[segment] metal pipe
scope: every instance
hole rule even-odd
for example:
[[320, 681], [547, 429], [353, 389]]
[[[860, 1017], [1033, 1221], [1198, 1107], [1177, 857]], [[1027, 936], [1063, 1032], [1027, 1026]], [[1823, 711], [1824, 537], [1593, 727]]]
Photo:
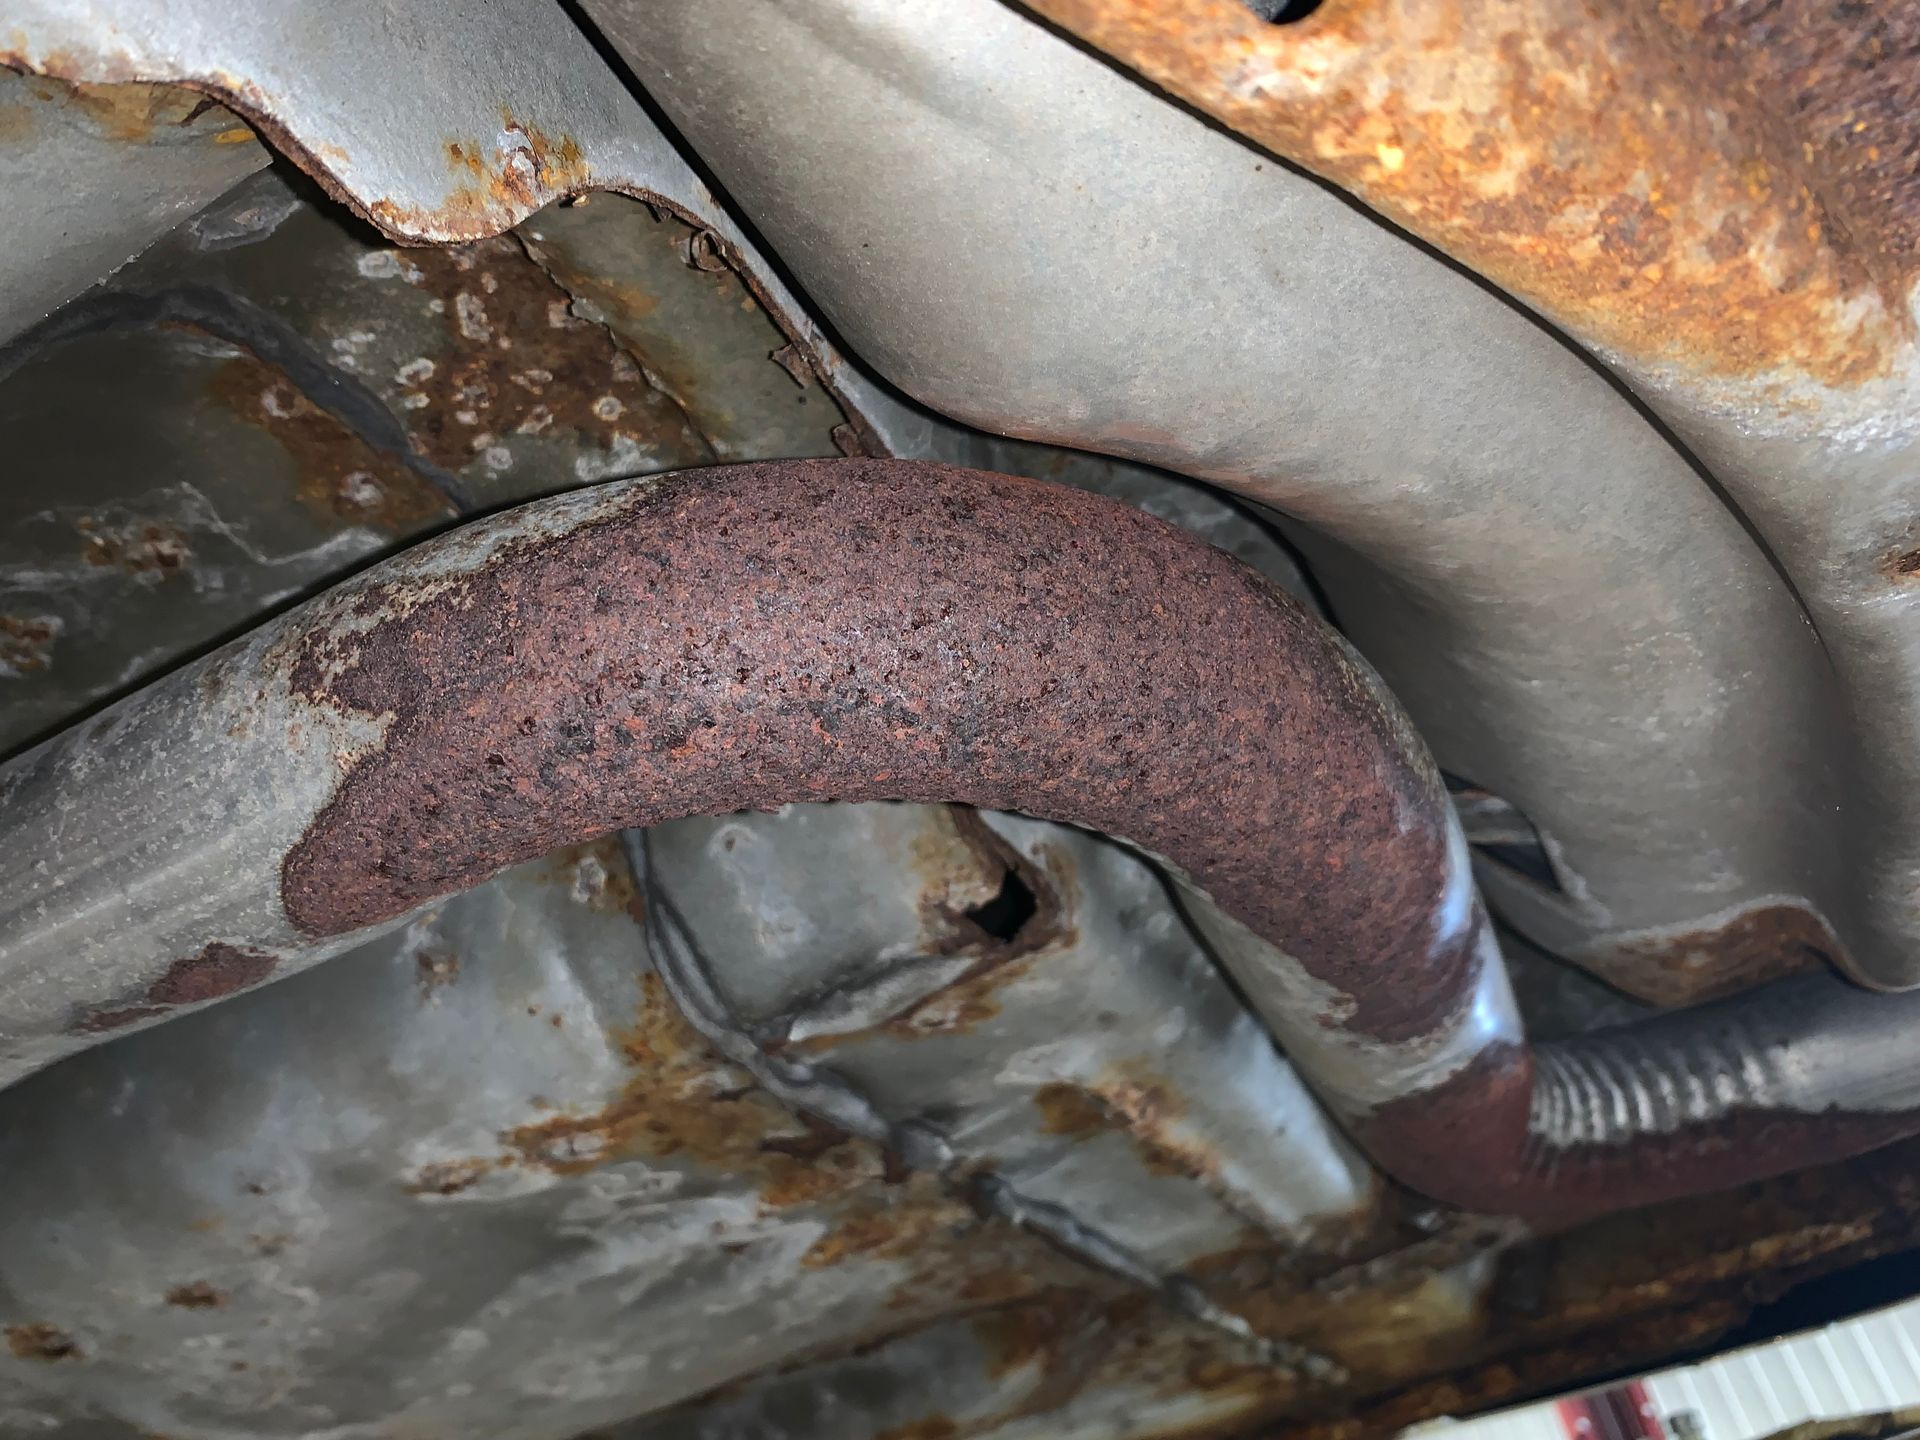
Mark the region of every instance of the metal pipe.
[[[1540, 1062], [1524, 1040], [1445, 786], [1395, 704], [1342, 641], [1259, 575], [1187, 533], [1115, 501], [1051, 484], [917, 463], [851, 461], [776, 462], [636, 480], [550, 500], [470, 525], [387, 562], [31, 752], [0, 773], [7, 841], [0, 849], [0, 1033], [13, 1072], [328, 956], [511, 864], [613, 829], [800, 800], [951, 800], [1076, 824], [1129, 840], [1174, 870], [1199, 925], [1312, 1084], [1387, 1170], [1439, 1198], [1542, 1217], [1711, 1188], [1920, 1130], [1920, 1088], [1902, 1068], [1877, 1088], [1707, 1084], [1708, 1103], [1657, 1111], [1623, 1102], [1618, 1126], [1596, 1135], [1566, 1119], [1566, 1078], [1623, 1095], [1618, 1065]], [[1647, 1032], [1651, 1069], [1679, 1081], [1698, 1067], [1691, 1016]], [[1836, 1002], [1844, 1016], [1901, 1024], [1920, 1001]], [[1793, 1133], [1797, 1145], [1730, 1145], [1750, 1124]]]

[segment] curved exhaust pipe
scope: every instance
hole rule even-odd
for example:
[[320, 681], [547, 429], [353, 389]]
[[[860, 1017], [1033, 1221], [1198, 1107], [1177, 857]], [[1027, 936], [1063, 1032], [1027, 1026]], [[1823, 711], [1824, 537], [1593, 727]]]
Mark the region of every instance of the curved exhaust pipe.
[[9, 1078], [98, 1039], [318, 961], [501, 869], [575, 840], [688, 815], [820, 800], [956, 801], [1079, 825], [1121, 838], [1166, 862], [1221, 956], [1311, 1083], [1386, 1170], [1438, 1199], [1549, 1220], [1734, 1184], [1920, 1131], [1920, 1066], [1895, 1039], [1920, 1000], [1855, 993], [1830, 978], [1555, 1048], [1526, 1043], [1444, 785], [1398, 708], [1345, 643], [1258, 575], [1192, 536], [1118, 502], [1041, 482], [916, 463], [848, 460], [756, 464], [637, 480], [561, 497], [476, 523], [386, 562], [27, 754], [1, 772], [0, 1036]]

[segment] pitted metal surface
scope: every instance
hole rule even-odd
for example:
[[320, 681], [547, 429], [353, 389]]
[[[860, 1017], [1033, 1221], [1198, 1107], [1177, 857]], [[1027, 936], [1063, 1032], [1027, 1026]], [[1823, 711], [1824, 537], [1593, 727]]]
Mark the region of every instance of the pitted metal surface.
[[860, 357], [932, 407], [980, 426], [1128, 455], [1221, 483], [1283, 511], [1346, 632], [1392, 687], [1447, 770], [1517, 804], [1551, 848], [1555, 887], [1487, 864], [1482, 879], [1500, 912], [1549, 951], [1609, 957], [1608, 974], [1652, 971], [1650, 988], [1674, 988], [1662, 945], [1713, 946], [1708, 917], [1732, 918], [1728, 948], [1744, 954], [1750, 907], [1792, 907], [1807, 934], [1831, 920], [1850, 944], [1836, 839], [1826, 837], [1846, 749], [1823, 654], [1768, 558], [1669, 440], [1560, 339], [1314, 183], [1205, 124], [998, 0], [932, 5], [837, 1], [638, 6], [607, 0], [587, 6], [648, 88]]
[[[0, 263], [0, 332], [119, 262], [273, 144], [404, 249], [336, 226], [278, 176], [259, 176], [0, 354], [0, 443], [33, 462], [0, 546], [0, 747], [34, 733], [458, 513], [679, 464], [848, 452], [922, 456], [1102, 489], [1224, 545], [1356, 640], [1440, 752], [1494, 910], [1557, 955], [1659, 1004], [1719, 1003], [1656, 1019], [1520, 942], [1508, 949], [1531, 1044], [1438, 779], [1401, 721], [1381, 731], [1395, 855], [1428, 878], [1402, 892], [1361, 871], [1195, 890], [1194, 846], [1229, 816], [1300, 830], [1198, 776], [1211, 717], [1169, 709], [1136, 733], [1058, 710], [1111, 806], [1053, 809], [1174, 852], [1176, 872], [1073, 828], [960, 806], [804, 805], [684, 820], [532, 860], [541, 846], [613, 823], [607, 751], [777, 797], [892, 793], [1016, 804], [1048, 778], [1047, 695], [988, 684], [970, 735], [876, 735], [898, 685], [883, 594], [919, 583], [892, 518], [811, 485], [696, 514], [648, 551], [614, 489], [454, 537], [335, 597], [324, 637], [268, 631], [73, 733], [62, 801], [0, 774], [0, 811], [36, 826], [19, 917], [0, 933], [0, 1074], [94, 1047], [0, 1096], [0, 1428], [73, 1440], [407, 1437], [447, 1428], [517, 1437], [1091, 1440], [1261, 1426], [1339, 1440], [1706, 1341], [1770, 1286], [1920, 1237], [1906, 1151], [1598, 1224], [1583, 1216], [1853, 1155], [1913, 1130], [1912, 1008], [1817, 973], [1836, 959], [1886, 985], [1912, 978], [1909, 578], [1906, 36], [1883, 16], [1846, 63], [1814, 8], [1712, 5], [1566, 27], [1551, 0], [1477, 13], [1333, 0], [1306, 25], [1266, 26], [1233, 5], [1040, 4], [1143, 70], [1219, 114], [1217, 41], [1242, 47], [1233, 123], [1361, 194], [1563, 323], [1651, 402], [1641, 410], [1531, 319], [1284, 166], [1202, 124], [1010, 6], [590, 4], [608, 46], [536, 0], [460, 17], [290, 5], [239, 18], [176, 5], [164, 16], [38, 0], [0, 43], [41, 116], [80, 117], [70, 176], [117, 175], [134, 204], [87, 180], [36, 218], [89, 232], [56, 267], [29, 243]], [[936, 659], [961, 671], [941, 699], [1028, 664], [1228, 696], [1260, 646], [1152, 617], [1184, 661], [1070, 633], [1087, 593], [1123, 609], [1132, 528], [1089, 525], [1108, 550], [1040, 542], [1063, 500], [995, 527], [949, 510], [921, 538], [990, 623]], [[768, 667], [787, 704], [731, 753], [712, 645], [633, 642], [692, 616], [744, 531], [776, 562], [718, 640], [730, 658], [817, 633], [856, 660]], [[885, 375], [949, 414], [1177, 466], [1282, 508], [1312, 578], [1242, 508], [1144, 469], [952, 426], [891, 392], [827, 339], [811, 308]], [[1421, 917], [1437, 984], [1391, 987], [1336, 901], [1346, 883]], [[1194, 821], [1171, 845], [1120, 812], [1151, 759]], [[618, 615], [578, 574], [651, 577], [669, 609]], [[1549, 1244], [1406, 1192], [1361, 1154], [1418, 1188], [1562, 1229]], [[1302, 897], [1334, 917], [1298, 958], [1260, 937]], [[1577, 118], [1599, 93], [1643, 98], [1621, 130]], [[846, 753], [877, 739], [912, 752], [883, 776]], [[709, 163], [758, 227], [751, 240], [700, 178]], [[303, 927], [272, 898], [297, 853]], [[1025, 598], [1079, 592], [1049, 634]], [[308, 934], [380, 913], [385, 936]], [[618, 49], [652, 92], [637, 98], [604, 57]], [[36, 141], [30, 177], [68, 164]]]
[[[1329, 630], [1247, 567], [1135, 509], [1059, 486], [938, 466], [843, 459], [744, 466], [595, 488], [467, 526], [393, 559], [20, 759], [0, 774], [14, 818], [6, 1015], [21, 1065], [98, 1037], [102, 1007], [73, 1008], [74, 989], [137, 982], [143, 991], [106, 1008], [124, 1024], [150, 1022], [178, 976], [309, 964], [513, 863], [613, 829], [808, 799], [958, 801], [1089, 826], [1162, 856], [1189, 893], [1195, 922], [1310, 1081], [1392, 1175], [1454, 1203], [1554, 1220], [1775, 1174], [1803, 1151], [1845, 1156], [1912, 1132], [1920, 1113], [1897, 1048], [1876, 1047], [1882, 1081], [1858, 1114], [1827, 1093], [1780, 1105], [1748, 1086], [1680, 1129], [1623, 1127], [1604, 1147], [1539, 1145], [1537, 1090], [1606, 1074], [1577, 1064], [1535, 1075], [1448, 793], [1391, 700]], [[139, 772], [163, 831], [123, 813], [114, 845], [148, 847], [204, 879], [147, 910], [144, 895], [109, 893], [100, 838], [73, 821], [81, 788]], [[1857, 1003], [1848, 1034], [1904, 1025], [1918, 996]], [[1683, 1071], [1707, 1011], [1660, 1032], [1659, 1063]], [[1723, 1155], [1725, 1131], [1756, 1126], [1798, 1138]], [[237, 828], [231, 798], [244, 775], [254, 807]]]

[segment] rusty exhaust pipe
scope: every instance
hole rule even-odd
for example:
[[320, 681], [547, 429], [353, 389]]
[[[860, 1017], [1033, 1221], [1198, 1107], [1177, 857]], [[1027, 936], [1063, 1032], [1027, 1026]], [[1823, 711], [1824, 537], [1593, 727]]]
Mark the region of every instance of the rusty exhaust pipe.
[[23, 756], [0, 773], [6, 844], [0, 848], [0, 1053], [9, 1079], [92, 1042], [334, 955], [429, 903], [559, 845], [683, 816], [821, 800], [955, 801], [1063, 821], [1124, 839], [1168, 864], [1203, 930], [1315, 1088], [1388, 1172], [1441, 1200], [1550, 1220], [1723, 1186], [1859, 1150], [1920, 1129], [1920, 1079], [1898, 1038], [1920, 1001], [1862, 994], [1828, 978], [1554, 1050], [1526, 1044], [1443, 784], [1397, 707], [1342, 641], [1251, 570], [1186, 533], [1119, 503], [1053, 484], [911, 462], [848, 460], [743, 465], [626, 482], [561, 497], [470, 525], [375, 568]]

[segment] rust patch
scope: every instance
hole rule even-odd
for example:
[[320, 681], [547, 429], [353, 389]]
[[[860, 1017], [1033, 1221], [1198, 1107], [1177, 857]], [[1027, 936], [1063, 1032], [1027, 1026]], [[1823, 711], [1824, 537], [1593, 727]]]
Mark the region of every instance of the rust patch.
[[872, 1440], [954, 1440], [961, 1432], [954, 1421], [944, 1416], [930, 1416], [888, 1428], [875, 1434]]
[[1690, 1123], [1669, 1133], [1638, 1133], [1628, 1143], [1554, 1145], [1532, 1134], [1528, 1124], [1534, 1088], [1534, 1053], [1516, 1046], [1495, 1045], [1437, 1088], [1382, 1105], [1354, 1127], [1368, 1152], [1390, 1157], [1396, 1179], [1468, 1209], [1524, 1216], [1544, 1229], [1560, 1229], [1597, 1215], [1716, 1190], [1869, 1151], [1920, 1131], [1920, 1114], [1733, 1110], [1711, 1121]]
[[1205, 1181], [1218, 1177], [1219, 1159], [1201, 1147], [1176, 1135], [1172, 1124], [1184, 1114], [1184, 1107], [1170, 1085], [1158, 1080], [1111, 1076], [1086, 1086], [1056, 1082], [1038, 1087], [1032, 1101], [1041, 1114], [1043, 1133], [1079, 1138], [1115, 1129], [1129, 1136], [1147, 1172]]
[[604, 327], [574, 315], [572, 298], [512, 236], [502, 236], [457, 248], [405, 252], [400, 274], [438, 306], [446, 333], [446, 346], [438, 355], [423, 355], [400, 368], [398, 410], [418, 452], [435, 465], [455, 472], [485, 461], [509, 437], [541, 435], [606, 451], [708, 457], [711, 450], [672, 400], [653, 387], [638, 364]]
[[27, 674], [45, 670], [50, 664], [55, 641], [60, 630], [60, 622], [53, 616], [0, 614], [0, 678], [19, 678]]
[[1909, 548], [1903, 545], [1882, 557], [1878, 567], [1880, 572], [1888, 581], [1898, 584], [1915, 583], [1916, 577], [1920, 577], [1920, 548]]
[[16, 1358], [51, 1361], [84, 1358], [78, 1341], [71, 1335], [55, 1326], [45, 1323], [33, 1323], [7, 1327], [5, 1333], [9, 1349]]
[[1629, 994], [1661, 1006], [1686, 1006], [1729, 995], [1786, 976], [1821, 967], [1841, 953], [1839, 942], [1822, 919], [1800, 906], [1782, 904], [1755, 908], [1718, 927], [1671, 935], [1616, 938], [1604, 949], [1573, 956], [1583, 968]]
[[457, 981], [460, 971], [460, 959], [451, 952], [431, 949], [420, 952], [416, 957], [416, 980], [423, 999], [432, 997], [432, 993]]
[[1047, 1368], [1063, 1334], [1070, 1333], [1074, 1319], [1083, 1318], [1089, 1308], [1086, 1296], [1069, 1291], [1041, 1295], [1030, 1302], [993, 1310], [975, 1318], [973, 1327], [990, 1353], [989, 1374], [996, 1379], [1033, 1363]]
[[1244, 135], [1335, 183], [1593, 342], [1644, 367], [1671, 366], [1700, 377], [1791, 373], [1842, 386], [1883, 374], [1909, 340], [1907, 297], [1920, 261], [1920, 189], [1913, 183], [1920, 144], [1920, 15], [1901, 6], [1835, 7], [1820, 0], [1674, 0], [1652, 7], [1594, 7], [1568, 0], [1477, 7], [1462, 0], [1345, 0], [1296, 25], [1268, 25], [1238, 0], [1037, 0], [1034, 8]]
[[331, 520], [372, 527], [393, 534], [409, 534], [455, 513], [448, 499], [396, 456], [380, 451], [306, 397], [284, 371], [247, 353], [223, 363], [208, 385], [210, 398], [249, 424], [259, 427], [285, 450], [295, 469], [295, 498], [308, 509]]
[[173, 527], [150, 522], [104, 527], [89, 517], [83, 517], [75, 523], [83, 539], [82, 557], [87, 564], [101, 568], [115, 568], [138, 578], [163, 581], [185, 571], [193, 553], [185, 537]]
[[[874, 1259], [919, 1261], [922, 1256], [946, 1256], [960, 1238], [979, 1230], [983, 1222], [969, 1207], [949, 1194], [934, 1177], [916, 1171], [882, 1193], [853, 1194], [839, 1210], [833, 1227], [803, 1253], [801, 1264], [808, 1269], [828, 1268], [856, 1256]], [[951, 1287], [938, 1272], [938, 1260], [933, 1270], [923, 1272], [916, 1263], [916, 1273], [901, 1285], [900, 1302], [924, 1303], [928, 1296]]]
[[1108, 1111], [1097, 1097], [1079, 1086], [1060, 1082], [1053, 1082], [1042, 1086], [1035, 1093], [1032, 1101], [1042, 1117], [1042, 1130], [1045, 1134], [1078, 1138], [1097, 1133], [1109, 1127]]
[[150, 984], [139, 1003], [90, 1009], [76, 1016], [66, 1027], [71, 1034], [103, 1034], [165, 1016], [175, 1008], [219, 999], [265, 982], [278, 964], [277, 958], [260, 950], [213, 942], [194, 955], [174, 961], [163, 975]]
[[1466, 1001], [1477, 966], [1470, 934], [1431, 951], [1432, 917], [1445, 902], [1447, 800], [1435, 772], [1332, 638], [1259, 575], [1186, 533], [1120, 503], [1048, 483], [905, 462], [823, 461], [725, 467], [607, 494], [597, 518], [557, 537], [503, 548], [479, 570], [421, 596], [373, 578], [327, 603], [357, 610], [367, 628], [316, 631], [294, 645], [290, 684], [313, 703], [392, 717], [384, 748], [357, 764], [283, 866], [283, 904], [296, 925], [313, 935], [349, 932], [585, 835], [792, 800], [946, 800], [1037, 814], [1124, 836], [1172, 859], [1221, 903], [1353, 1000], [1352, 1029], [1392, 1040], [1422, 1035]]
[[500, 1168], [503, 1162], [498, 1157], [429, 1163], [421, 1167], [404, 1187], [408, 1194], [450, 1196], [462, 1192], [474, 1185], [486, 1175]]
[[217, 1000], [265, 982], [278, 964], [276, 957], [259, 950], [216, 942], [209, 944], [194, 956], [177, 960], [147, 989], [146, 999], [154, 1004], [172, 1006], [195, 1004]]
[[[558, 1114], [503, 1133], [507, 1160], [564, 1175], [582, 1174], [619, 1157], [682, 1158], [705, 1167], [758, 1176], [766, 1205], [777, 1209], [840, 1192], [879, 1178], [883, 1164], [870, 1147], [843, 1136], [835, 1145], [811, 1145], [818, 1135], [714, 1054], [673, 1006], [657, 974], [641, 976], [642, 997], [637, 1017], [618, 1037], [631, 1072], [629, 1081], [613, 1104], [589, 1114]], [[796, 1154], [780, 1147], [781, 1141], [798, 1142], [804, 1153]]]
[[175, 1286], [168, 1291], [165, 1298], [168, 1305], [188, 1309], [211, 1309], [225, 1306], [229, 1299], [227, 1293], [202, 1280], [183, 1283]]
[[[185, 127], [200, 121], [212, 111], [214, 117], [203, 122], [208, 130], [224, 130], [236, 123], [236, 116], [213, 104], [197, 91], [183, 86], [131, 80], [102, 83], [69, 80], [50, 75], [35, 75], [29, 83], [40, 99], [63, 98], [84, 113], [104, 138], [134, 145], [150, 143], [158, 130]], [[7, 63], [6, 57], [0, 54], [0, 63]]]
[[387, 199], [375, 200], [362, 211], [387, 234], [452, 242], [480, 239], [507, 229], [526, 214], [593, 183], [591, 168], [577, 140], [569, 134], [553, 134], [501, 107], [503, 145], [492, 145], [470, 137], [454, 137], [444, 143], [443, 154], [455, 185], [445, 200], [433, 208], [404, 206]]

